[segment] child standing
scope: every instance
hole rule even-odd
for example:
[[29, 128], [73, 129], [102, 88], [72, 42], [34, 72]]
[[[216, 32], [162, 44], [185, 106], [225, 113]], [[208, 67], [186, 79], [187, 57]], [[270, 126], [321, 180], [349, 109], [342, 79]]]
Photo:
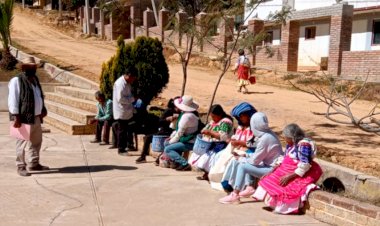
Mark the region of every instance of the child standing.
[[[97, 114], [94, 119], [91, 120], [90, 123], [91, 124], [97, 123], [96, 132], [96, 136], [94, 140], [90, 141], [92, 143], [100, 143], [100, 145], [108, 145], [109, 143], [109, 139], [110, 129], [112, 125], [113, 121], [113, 117], [112, 100], [108, 99], [106, 99], [104, 94], [99, 91], [95, 92], [95, 97], [98, 102], [96, 105], [97, 107]], [[102, 135], [102, 131], [104, 128], [103, 137], [103, 142], [101, 142]]]
[[243, 49], [239, 49], [238, 51], [239, 57], [236, 64], [235, 65], [234, 71], [236, 72], [237, 70], [238, 82], [238, 92], [241, 92], [243, 87], [244, 90], [243, 91], [244, 94], [248, 93], [248, 90], [246, 86], [250, 84], [249, 78], [250, 76], [250, 63], [248, 58], [246, 57]]

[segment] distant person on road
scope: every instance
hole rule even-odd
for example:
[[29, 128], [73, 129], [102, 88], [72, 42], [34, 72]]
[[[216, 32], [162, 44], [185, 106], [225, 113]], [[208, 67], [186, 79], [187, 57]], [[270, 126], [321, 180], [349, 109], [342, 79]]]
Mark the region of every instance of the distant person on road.
[[[21, 65], [22, 73], [10, 80], [9, 85], [8, 107], [10, 114], [10, 119], [13, 123], [13, 128], [20, 128], [23, 124], [30, 125], [30, 141], [17, 139], [16, 144], [16, 159], [17, 171], [20, 176], [30, 176], [29, 171], [34, 171], [49, 170], [49, 167], [40, 164], [40, 151], [42, 143], [42, 131], [41, 124], [45, 116], [47, 116], [47, 110], [44, 104], [44, 95], [38, 78], [36, 74], [37, 66], [33, 57], [27, 57]], [[26, 168], [27, 165], [28, 171]]]
[[[95, 97], [98, 102], [96, 105], [97, 107], [97, 114], [94, 119], [90, 120], [89, 124], [93, 124], [96, 123], [96, 135], [94, 140], [90, 141], [92, 143], [98, 143], [101, 145], [108, 145], [109, 143], [110, 128], [111, 128], [113, 121], [113, 107], [112, 100], [108, 99], [106, 99], [104, 94], [99, 91], [95, 92]], [[103, 138], [102, 135], [102, 131], [103, 133]]]
[[121, 155], [128, 155], [128, 145], [130, 145], [127, 138], [129, 133], [132, 133], [132, 129], [130, 125], [132, 121], [134, 110], [133, 104], [135, 100], [132, 94], [131, 89], [132, 89], [131, 84], [137, 79], [136, 75], [130, 69], [126, 69], [124, 74], [117, 79], [114, 84], [113, 89], [113, 114], [117, 124], [112, 126], [115, 128], [118, 152]]
[[243, 49], [239, 49], [238, 51], [239, 57], [235, 65], [234, 72], [238, 72], [237, 73], [238, 92], [242, 92], [242, 88], [244, 94], [247, 94], [248, 92], [247, 86], [251, 84], [249, 80], [250, 74], [250, 62], [247, 56], [245, 56], [245, 53]]
[[255, 200], [265, 200], [266, 205], [274, 209], [274, 212], [284, 214], [298, 213], [299, 209], [303, 207], [309, 193], [313, 190], [317, 189], [316, 183], [322, 174], [322, 168], [313, 160], [316, 155], [317, 148], [313, 141], [305, 137], [304, 131], [296, 124], [288, 124], [283, 131], [283, 135], [287, 144], [284, 158], [279, 159], [273, 171], [259, 181], [259, 185], [253, 196]]

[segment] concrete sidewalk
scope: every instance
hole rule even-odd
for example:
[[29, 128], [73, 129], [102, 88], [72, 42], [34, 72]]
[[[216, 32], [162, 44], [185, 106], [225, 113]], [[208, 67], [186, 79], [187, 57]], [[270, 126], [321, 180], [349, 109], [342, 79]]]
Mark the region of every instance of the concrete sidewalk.
[[173, 170], [156, 167], [151, 163], [136, 165], [134, 162], [137, 157], [129, 157], [118, 156], [115, 150], [110, 150], [106, 147], [88, 143], [92, 136], [69, 136], [51, 128], [52, 132], [44, 135], [44, 139], [40, 162], [53, 168], [48, 172], [34, 174], [30, 177], [21, 177], [17, 175], [15, 164], [15, 141], [8, 134], [9, 127], [7, 113], [0, 113], [0, 169], [2, 173], [0, 180], [0, 225], [14, 226], [19, 225], [37, 226], [60, 225], [147, 225], [303, 225], [326, 225], [305, 215], [299, 216], [285, 216], [274, 214], [262, 209], [263, 203], [245, 203], [238, 205], [223, 205], [218, 203], [218, 199], [223, 196], [223, 192], [212, 190], [206, 182], [195, 180], [195, 172], [177, 172]]

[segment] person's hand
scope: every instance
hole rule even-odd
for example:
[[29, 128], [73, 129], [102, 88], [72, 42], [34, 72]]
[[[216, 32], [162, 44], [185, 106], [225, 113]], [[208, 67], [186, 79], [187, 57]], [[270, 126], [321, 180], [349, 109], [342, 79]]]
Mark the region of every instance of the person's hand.
[[280, 178], [280, 184], [281, 186], [285, 186], [298, 175], [294, 173], [292, 173], [287, 175], [286, 175]]
[[234, 139], [230, 139], [232, 140], [230, 142], [232, 146], [237, 147], [238, 145], [238, 141]]
[[14, 120], [14, 122], [13, 127], [16, 128], [20, 128], [22, 124], [21, 121], [20, 117], [18, 116], [16, 116]]
[[204, 135], [211, 135], [211, 131], [207, 129], [203, 130], [200, 132]]

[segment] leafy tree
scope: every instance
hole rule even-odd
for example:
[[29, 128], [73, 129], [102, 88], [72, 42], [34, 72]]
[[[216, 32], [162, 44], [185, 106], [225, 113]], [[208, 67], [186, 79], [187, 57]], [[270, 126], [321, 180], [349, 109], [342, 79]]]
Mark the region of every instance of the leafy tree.
[[121, 35], [118, 40], [118, 46], [116, 54], [107, 62], [103, 63], [100, 81], [100, 88], [107, 98], [112, 98], [112, 91], [113, 83], [122, 75], [126, 68], [131, 69], [137, 76], [137, 80], [133, 85], [133, 90], [135, 94], [138, 93], [139, 97], [147, 104], [163, 90], [169, 80], [169, 72], [163, 53], [163, 48], [161, 42], [157, 39], [145, 37], [139, 37], [133, 42], [125, 43]]
[[2, 58], [0, 61], [0, 68], [3, 69], [10, 70], [14, 69], [15, 65], [17, 64], [17, 60], [12, 56], [9, 49], [9, 45], [12, 43], [11, 38], [11, 27], [13, 19], [13, 12], [14, 0], [5, 0], [4, 2], [0, 2], [0, 33], [2, 45], [3, 47]]

